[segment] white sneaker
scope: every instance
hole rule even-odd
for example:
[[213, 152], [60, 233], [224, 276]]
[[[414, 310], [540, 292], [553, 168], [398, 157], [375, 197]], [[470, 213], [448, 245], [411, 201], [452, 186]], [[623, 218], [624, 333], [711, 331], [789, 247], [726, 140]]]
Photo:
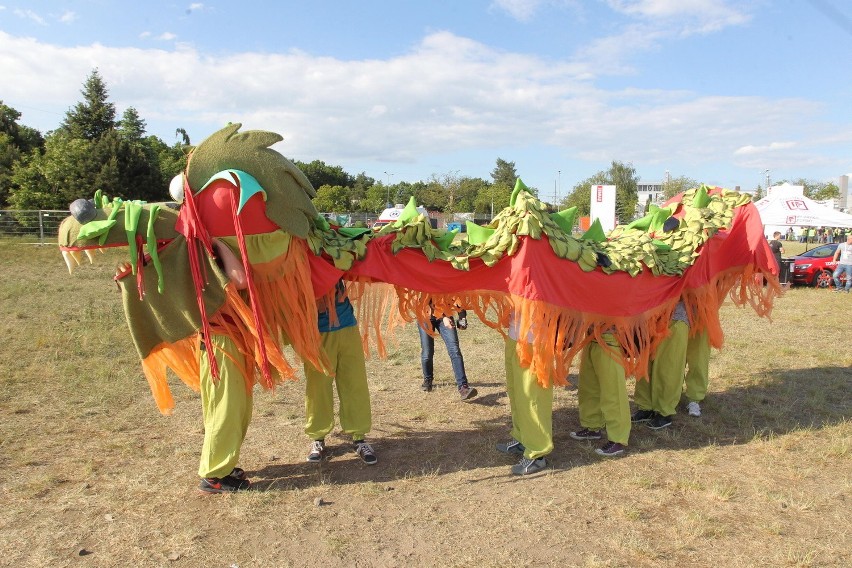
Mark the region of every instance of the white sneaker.
[[701, 409], [699, 403], [694, 401], [690, 401], [687, 406], [688, 414], [694, 417], [701, 417]]

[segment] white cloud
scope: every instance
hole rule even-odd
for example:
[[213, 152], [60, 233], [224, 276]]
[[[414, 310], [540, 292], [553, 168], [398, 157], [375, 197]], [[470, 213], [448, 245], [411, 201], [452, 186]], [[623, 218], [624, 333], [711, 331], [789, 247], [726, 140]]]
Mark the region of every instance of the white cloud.
[[173, 40], [177, 38], [177, 35], [173, 33], [169, 32], [165, 32], [158, 35], [155, 39], [163, 41], [169, 41]]
[[15, 9], [14, 12], [15, 15], [23, 19], [27, 19], [32, 21], [40, 25], [46, 26], [47, 24], [45, 20], [39, 15], [31, 10], [27, 10]]
[[737, 149], [734, 153], [736, 155], [743, 155], [764, 154], [768, 152], [772, 152], [794, 148], [798, 145], [794, 142], [774, 142], [763, 146], [748, 145]]
[[71, 11], [66, 11], [59, 17], [59, 21], [63, 23], [71, 23], [77, 19], [77, 14]]
[[191, 12], [192, 11], [196, 11], [203, 10], [204, 8], [204, 4], [202, 3], [191, 3], [188, 8], [187, 10]]
[[661, 22], [668, 26], [676, 26], [682, 34], [700, 33], [704, 34], [722, 29], [731, 26], [741, 25], [749, 21], [750, 17], [747, 13], [740, 9], [732, 6], [726, 1], [712, 0], [607, 0], [608, 5], [615, 11], [647, 22], [652, 21]]
[[198, 141], [229, 121], [244, 123], [244, 127], [274, 130], [286, 137], [280, 151], [298, 159], [323, 159], [331, 163], [399, 162], [412, 163], [429, 156], [476, 150], [548, 147], [571, 159], [606, 163], [613, 158], [645, 164], [698, 164], [710, 162], [765, 168], [789, 159], [785, 167], [812, 162], [828, 144], [819, 140], [838, 132], [838, 124], [821, 124], [817, 105], [799, 99], [711, 96], [687, 91], [603, 90], [586, 79], [591, 72], [585, 60], [566, 63], [496, 49], [444, 31], [428, 35], [407, 54], [383, 60], [344, 60], [293, 51], [282, 53], [248, 52], [211, 57], [187, 45], [163, 49], [112, 48], [96, 44], [66, 48], [0, 33], [0, 76], [17, 77], [4, 86], [4, 100], [11, 106], [26, 100], [29, 107], [58, 109], [53, 123], [43, 126], [22, 121], [43, 131], [57, 127], [63, 112], [79, 99], [80, 86], [94, 67], [98, 67], [118, 108], [134, 106], [150, 125], [165, 125], [156, 134], [169, 140], [176, 127], [184, 128]]
[[529, 21], [542, 3], [542, 0], [494, 0], [491, 5], [491, 9], [496, 8], [506, 12], [515, 19], [521, 21]]
[[138, 37], [143, 39], [148, 38], [152, 36], [152, 33], [149, 31], [145, 31], [141, 33], [140, 33]]

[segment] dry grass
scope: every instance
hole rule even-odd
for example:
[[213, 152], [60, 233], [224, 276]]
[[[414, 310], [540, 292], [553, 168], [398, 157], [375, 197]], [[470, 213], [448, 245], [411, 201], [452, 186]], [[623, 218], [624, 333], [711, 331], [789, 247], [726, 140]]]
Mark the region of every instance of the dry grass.
[[436, 356], [437, 391], [420, 393], [417, 331], [407, 328], [389, 360], [368, 362], [374, 409], [373, 440], [381, 462], [373, 468], [356, 461], [341, 437], [331, 436], [334, 458], [318, 467], [306, 463], [301, 382], [257, 395], [254, 418], [241, 460], [258, 490], [234, 496], [208, 497], [197, 495], [195, 473], [202, 434], [197, 395], [176, 384], [177, 408], [174, 417], [162, 417], [156, 411], [127, 335], [115, 287], [110, 283], [111, 259], [68, 276], [55, 249], [0, 242], [0, 324], [4, 341], [0, 354], [0, 489], [4, 514], [0, 522], [0, 566], [498, 566], [521, 564], [597, 567], [634, 566], [849, 566], [849, 532], [852, 351], [847, 348], [851, 298], [822, 290], [794, 289], [778, 301], [772, 323], [726, 304], [723, 319], [727, 336], [726, 348], [711, 359], [711, 389], [700, 420], [680, 415], [670, 432], [635, 428], [627, 456], [609, 461], [597, 457], [591, 444], [572, 441], [566, 433], [577, 426], [576, 390], [555, 391], [553, 470], [524, 480], [510, 476], [509, 461], [491, 448], [507, 435], [509, 419], [499, 338], [475, 322], [461, 335], [469, 376], [481, 395], [469, 405], [457, 402], [446, 355]]

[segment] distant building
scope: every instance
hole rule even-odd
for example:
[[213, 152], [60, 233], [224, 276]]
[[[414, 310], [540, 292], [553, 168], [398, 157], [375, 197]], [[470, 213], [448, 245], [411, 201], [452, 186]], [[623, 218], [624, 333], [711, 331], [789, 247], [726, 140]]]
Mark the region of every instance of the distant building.
[[654, 181], [655, 182], [637, 183], [637, 193], [636, 216], [642, 215], [650, 197], [651, 203], [658, 205], [662, 204], [665, 200], [662, 181], [658, 182]]

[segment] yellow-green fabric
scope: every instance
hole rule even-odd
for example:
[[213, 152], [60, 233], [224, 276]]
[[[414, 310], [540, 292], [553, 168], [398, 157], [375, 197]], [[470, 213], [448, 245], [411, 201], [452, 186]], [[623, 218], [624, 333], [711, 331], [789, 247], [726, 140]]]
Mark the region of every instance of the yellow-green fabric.
[[707, 331], [703, 331], [688, 339], [686, 355], [686, 361], [687, 371], [685, 376], [686, 396], [689, 401], [699, 402], [705, 399], [709, 384], [709, 370], [710, 348], [709, 339]]
[[552, 429], [552, 387], [544, 388], [540, 386], [534, 373], [528, 368], [521, 367], [516, 350], [516, 340], [505, 339], [505, 362], [507, 378], [507, 393], [509, 397], [512, 421], [511, 436], [525, 447], [524, 457], [534, 459], [550, 454], [553, 450]]
[[371, 430], [371, 410], [364, 355], [357, 325], [333, 331], [321, 333], [323, 349], [327, 356], [335, 377], [330, 377], [306, 362], [304, 367], [306, 378], [306, 420], [305, 433], [313, 440], [323, 440], [334, 428], [334, 404], [333, 385], [336, 385], [339, 402], [339, 418], [341, 429], [355, 440], [361, 440]]
[[218, 384], [213, 383], [206, 354], [202, 351], [199, 359], [201, 370], [200, 383], [204, 428], [204, 438], [198, 472], [199, 476], [220, 478], [228, 475], [238, 463], [240, 452], [252, 415], [253, 399], [246, 388], [245, 379], [240, 365], [246, 366], [243, 356], [229, 337], [222, 335], [213, 335], [210, 340], [214, 348], [220, 376]]
[[609, 441], [627, 445], [631, 428], [631, 421], [624, 369], [615, 359], [621, 352], [620, 345], [612, 334], [604, 334], [603, 338], [607, 344], [615, 350], [616, 355], [611, 355], [596, 342], [592, 342], [585, 347], [581, 356], [578, 393], [580, 425], [591, 430], [606, 428], [607, 437]]
[[660, 343], [655, 356], [650, 366], [650, 380], [637, 380], [633, 399], [640, 410], [653, 410], [663, 416], [671, 416], [676, 414], [676, 407], [679, 402], [683, 387], [683, 372], [686, 362], [686, 351], [689, 328], [684, 321], [674, 321], [670, 326], [670, 335]]

